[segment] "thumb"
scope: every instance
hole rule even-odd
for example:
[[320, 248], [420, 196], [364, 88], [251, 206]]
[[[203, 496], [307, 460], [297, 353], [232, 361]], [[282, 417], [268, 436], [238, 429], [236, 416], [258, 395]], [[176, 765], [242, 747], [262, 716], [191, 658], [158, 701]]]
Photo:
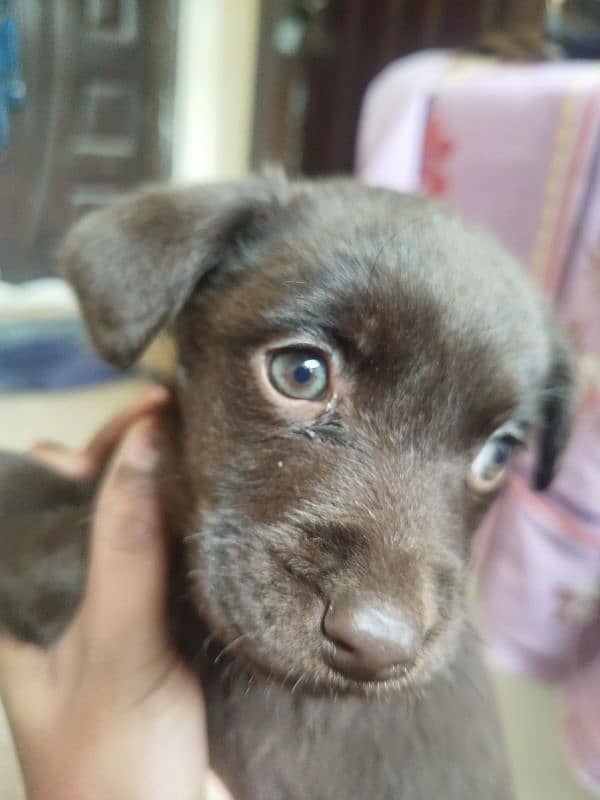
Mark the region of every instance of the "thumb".
[[168, 642], [165, 619], [165, 603], [168, 563], [167, 537], [159, 501], [157, 475], [159, 456], [158, 443], [159, 435], [158, 422], [153, 418], [146, 418], [133, 425], [120, 446], [100, 491], [93, 522], [90, 565], [86, 590], [80, 613], [87, 645], [102, 654], [102, 660], [116, 658], [122, 664], [125, 653], [130, 658], [144, 660], [158, 650], [164, 650]]

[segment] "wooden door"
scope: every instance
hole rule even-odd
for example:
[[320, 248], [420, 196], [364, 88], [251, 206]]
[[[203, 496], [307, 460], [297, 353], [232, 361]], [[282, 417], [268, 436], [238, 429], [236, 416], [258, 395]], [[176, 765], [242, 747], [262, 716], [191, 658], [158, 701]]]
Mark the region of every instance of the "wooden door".
[[52, 254], [64, 230], [81, 212], [106, 202], [131, 184], [166, 173], [170, 153], [169, 129], [176, 2], [169, 0], [17, 0], [13, 5], [22, 28], [24, 73], [28, 96], [24, 108], [12, 114], [10, 146], [0, 165], [0, 278], [16, 281], [53, 272]]

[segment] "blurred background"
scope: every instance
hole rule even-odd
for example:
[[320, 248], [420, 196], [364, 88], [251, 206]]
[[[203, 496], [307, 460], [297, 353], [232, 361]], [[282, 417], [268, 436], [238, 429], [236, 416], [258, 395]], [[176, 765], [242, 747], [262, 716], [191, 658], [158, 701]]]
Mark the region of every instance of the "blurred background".
[[[585, 37], [593, 56], [598, 13], [595, 0], [567, 3], [532, 0], [169, 0], [1, 0], [0, 15], [12, 7], [21, 40], [21, 71], [27, 94], [17, 108], [9, 109], [10, 132], [0, 167], [0, 268], [3, 279], [16, 282], [52, 273], [52, 250], [65, 229], [79, 214], [110, 199], [134, 184], [158, 178], [205, 179], [237, 176], [266, 161], [279, 161], [294, 173], [353, 172], [358, 123], [364, 93], [370, 81], [389, 63], [408, 53], [431, 48], [464, 48], [527, 60], [544, 57], [582, 21], [582, 51]], [[577, 52], [577, 36], [573, 33], [572, 53]]]
[[[480, 537], [477, 560], [483, 586], [481, 604], [520, 800], [580, 800], [597, 795], [600, 785], [600, 561], [600, 257], [600, 61], [600, 0], [0, 0], [0, 447], [22, 449], [41, 437], [79, 446], [104, 421], [170, 368], [169, 343], [158, 343], [135, 370], [118, 374], [92, 353], [71, 292], [56, 276], [54, 253], [64, 232], [79, 216], [143, 182], [237, 179], [269, 162], [282, 163], [291, 174], [355, 173], [371, 183], [432, 194], [496, 233], [520, 259], [553, 302], [578, 347], [585, 382], [580, 422], [566, 462], [565, 479], [543, 502], [529, 495], [518, 470], [506, 498]], [[22, 797], [6, 729], [0, 736], [0, 795], [6, 800]], [[580, 655], [580, 640], [593, 643]], [[457, 735], [468, 720], [456, 720]]]

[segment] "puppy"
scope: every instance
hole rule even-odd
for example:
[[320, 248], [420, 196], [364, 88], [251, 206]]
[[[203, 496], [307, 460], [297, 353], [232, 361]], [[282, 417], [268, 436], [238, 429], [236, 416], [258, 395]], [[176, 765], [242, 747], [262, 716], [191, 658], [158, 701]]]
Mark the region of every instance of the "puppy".
[[[471, 538], [483, 514], [502, 487], [512, 455], [532, 442], [537, 447], [536, 488], [547, 487], [568, 434], [574, 400], [571, 351], [538, 292], [496, 242], [426, 199], [363, 186], [351, 180], [289, 181], [282, 178], [258, 178], [239, 184], [149, 189], [88, 216], [68, 236], [60, 257], [75, 288], [97, 350], [116, 365], [130, 365], [160, 330], [171, 325], [178, 351], [177, 408], [170, 424], [170, 454], [165, 461], [165, 500], [179, 545], [172, 581], [172, 629], [182, 651], [196, 666], [206, 694], [211, 761], [238, 800], [509, 800], [512, 790], [492, 695], [466, 611], [465, 590]], [[73, 486], [25, 459], [5, 458], [0, 469], [0, 503], [5, 511], [0, 544], [0, 616], [5, 627], [23, 638], [46, 642], [58, 634], [76, 608], [85, 569], [86, 525], [94, 486]]]

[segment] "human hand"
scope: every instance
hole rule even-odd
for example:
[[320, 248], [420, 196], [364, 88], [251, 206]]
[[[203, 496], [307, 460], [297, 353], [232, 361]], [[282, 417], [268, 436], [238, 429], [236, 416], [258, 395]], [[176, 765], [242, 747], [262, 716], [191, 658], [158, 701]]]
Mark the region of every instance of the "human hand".
[[155, 385], [134, 403], [124, 409], [100, 429], [82, 450], [74, 450], [52, 440], [44, 440], [37, 443], [27, 453], [69, 477], [79, 480], [87, 480], [95, 478], [102, 473], [111, 457], [127, 431], [135, 422], [146, 416], [160, 412], [170, 401], [171, 395], [165, 387]]
[[[91, 557], [85, 595], [77, 615], [62, 637], [47, 650], [18, 642], [5, 635], [0, 636], [0, 693], [6, 708], [20, 761], [29, 800], [147, 800], [173, 798], [180, 800], [230, 800], [230, 796], [208, 766], [204, 706], [199, 683], [174, 650], [167, 631], [165, 611], [169, 543], [157, 497], [158, 425], [156, 418], [149, 417], [136, 421], [125, 435], [101, 486], [92, 527]], [[70, 460], [66, 451], [47, 449], [36, 454], [70, 474], [80, 474], [82, 464], [87, 460], [86, 475], [97, 468], [123, 430], [122, 424], [83, 462], [79, 453]]]

